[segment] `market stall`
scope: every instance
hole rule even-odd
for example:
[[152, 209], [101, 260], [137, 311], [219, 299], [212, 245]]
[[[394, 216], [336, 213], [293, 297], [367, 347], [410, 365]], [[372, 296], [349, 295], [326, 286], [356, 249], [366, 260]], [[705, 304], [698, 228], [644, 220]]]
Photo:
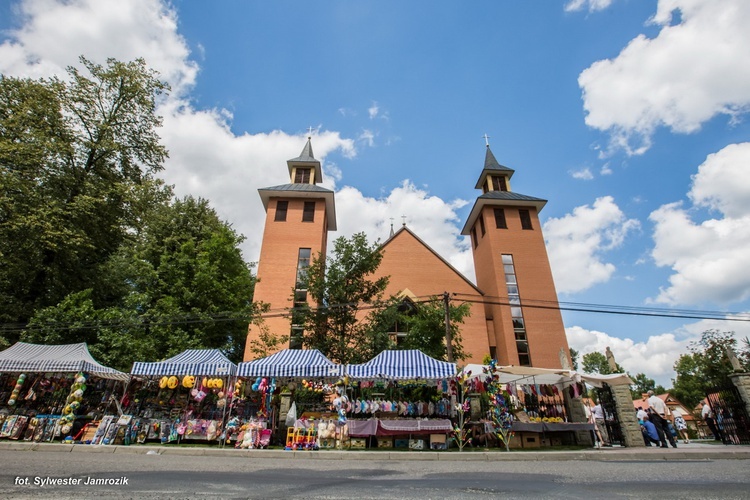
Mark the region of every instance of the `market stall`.
[[[245, 418], [240, 422], [243, 441], [249, 440], [250, 444], [240, 444], [240, 447], [256, 447], [254, 433], [262, 437], [263, 430], [275, 431], [277, 419], [275, 413], [276, 407], [271, 403], [277, 388], [285, 388], [293, 392], [296, 399], [300, 399], [298, 407], [296, 400], [291, 410], [290, 425], [291, 430], [286, 438], [286, 443], [290, 449], [300, 447], [311, 449], [319, 447], [318, 432], [322, 416], [326, 419], [324, 435], [328, 435], [328, 425], [330, 421], [332, 436], [341, 435], [341, 425], [337, 426], [332, 420], [327, 399], [334, 391], [334, 381], [340, 378], [343, 372], [341, 365], [331, 362], [318, 350], [285, 349], [267, 357], [251, 361], [240, 363], [238, 367], [238, 377], [246, 382], [250, 390], [250, 401], [253, 397], [259, 402], [255, 412], [245, 412]], [[295, 435], [295, 429], [304, 429], [304, 432], [298, 431]], [[297, 407], [301, 410], [298, 418]]]
[[[495, 383], [502, 385], [507, 398], [506, 404], [512, 416], [508, 432], [518, 434], [517, 442], [525, 447], [539, 447], [544, 441], [553, 444], [575, 444], [575, 431], [593, 431], [594, 425], [588, 422], [571, 422], [565, 402], [565, 392], [575, 398], [585, 393], [585, 383], [601, 383], [602, 376], [581, 375], [572, 370], [509, 366], [499, 366], [474, 365], [470, 364], [463, 368], [461, 374], [469, 379], [470, 388], [473, 393], [481, 393], [483, 389], [481, 381], [490, 375]], [[472, 381], [480, 382], [472, 385]]]
[[451, 399], [451, 381], [456, 375], [456, 364], [435, 359], [417, 350], [386, 350], [368, 362], [361, 364], [352, 364], [345, 367], [346, 376], [352, 381], [355, 388], [352, 400], [347, 402], [348, 425], [353, 447], [377, 446], [386, 448], [407, 446], [412, 449], [443, 449], [447, 442], [447, 436], [454, 429], [450, 418], [453, 411]]
[[155, 440], [165, 443], [184, 440], [218, 441], [222, 434], [233, 394], [237, 367], [218, 349], [189, 349], [171, 358], [158, 362], [136, 362], [133, 366], [131, 383], [122, 401], [123, 415], [117, 416], [112, 415], [107, 422], [103, 420], [92, 441], [96, 443], [143, 442]]
[[0, 353], [0, 433], [0, 437], [40, 442], [51, 441], [56, 438], [73, 437], [86, 425], [94, 422], [116, 403], [129, 376], [117, 370], [101, 365], [91, 356], [85, 343], [61, 345], [41, 345], [19, 342]]

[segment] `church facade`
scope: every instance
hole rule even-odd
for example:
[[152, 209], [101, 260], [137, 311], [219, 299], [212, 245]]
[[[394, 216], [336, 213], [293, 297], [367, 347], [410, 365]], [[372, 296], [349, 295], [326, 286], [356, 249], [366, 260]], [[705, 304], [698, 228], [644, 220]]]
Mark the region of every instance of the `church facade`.
[[[498, 163], [487, 145], [484, 166], [475, 187], [483, 192], [477, 198], [461, 232], [471, 240], [476, 276], [476, 284], [467, 279], [405, 225], [382, 244], [383, 258], [375, 277], [390, 276], [385, 294], [417, 299], [450, 293], [450, 300], [470, 303], [470, 314], [461, 326], [462, 346], [469, 358], [466, 362], [480, 363], [487, 354], [503, 365], [532, 366], [546, 368], [561, 368], [561, 351], [569, 360], [569, 351], [538, 214], [545, 204], [545, 200], [512, 192], [510, 182], [514, 171]], [[314, 158], [310, 137], [300, 156], [287, 162], [290, 184], [258, 189], [266, 212], [266, 218], [255, 290], [255, 301], [270, 303], [270, 312], [264, 316], [265, 327], [273, 334], [290, 336], [290, 347], [301, 347], [302, 326], [296, 325], [288, 310], [295, 304], [309, 302], [302, 278], [312, 257], [326, 252], [329, 231], [336, 230], [334, 192], [316, 185], [322, 181], [321, 163]], [[244, 360], [252, 359], [251, 342], [258, 339], [261, 333], [254, 324], [249, 326]]]

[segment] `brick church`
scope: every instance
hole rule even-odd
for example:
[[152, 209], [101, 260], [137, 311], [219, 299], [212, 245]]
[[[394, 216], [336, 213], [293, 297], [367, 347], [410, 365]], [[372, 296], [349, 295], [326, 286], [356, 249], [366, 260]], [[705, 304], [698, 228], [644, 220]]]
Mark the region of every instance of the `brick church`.
[[[538, 214], [547, 201], [511, 191], [511, 179], [515, 171], [498, 163], [487, 144], [484, 165], [475, 186], [482, 194], [478, 196], [461, 233], [470, 237], [476, 274], [476, 284], [467, 279], [405, 225], [382, 244], [383, 258], [376, 277], [391, 276], [384, 296], [422, 297], [439, 295], [450, 291], [452, 300], [469, 302], [471, 310], [461, 327], [463, 349], [469, 356], [467, 363], [479, 363], [488, 354], [502, 365], [530, 366], [548, 368], [561, 368], [560, 349], [569, 357], [568, 346]], [[299, 156], [287, 161], [291, 183], [258, 189], [266, 214], [254, 300], [269, 303], [272, 311], [289, 310], [292, 289], [296, 303], [308, 302], [307, 292], [296, 277], [319, 252], [325, 256], [329, 231], [336, 231], [335, 193], [318, 185], [322, 180], [321, 163], [314, 158], [310, 137]], [[264, 323], [271, 333], [290, 336], [290, 347], [298, 347], [302, 332], [299, 326], [292, 324], [289, 314], [268, 314]], [[248, 345], [260, 335], [255, 326], [250, 324], [244, 360], [253, 359]]]

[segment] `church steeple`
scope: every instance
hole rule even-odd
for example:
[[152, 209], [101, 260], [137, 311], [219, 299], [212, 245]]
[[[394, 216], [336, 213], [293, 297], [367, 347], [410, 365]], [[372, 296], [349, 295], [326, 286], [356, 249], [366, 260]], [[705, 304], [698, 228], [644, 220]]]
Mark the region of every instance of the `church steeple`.
[[487, 144], [485, 158], [484, 167], [475, 186], [476, 189], [482, 189], [484, 193], [491, 191], [510, 191], [510, 179], [515, 171], [514, 170], [500, 164], [496, 159], [490, 148], [489, 144]]
[[317, 184], [322, 182], [322, 171], [320, 162], [314, 158], [311, 143], [311, 137], [309, 135], [308, 140], [299, 156], [287, 161], [290, 177], [291, 184]]

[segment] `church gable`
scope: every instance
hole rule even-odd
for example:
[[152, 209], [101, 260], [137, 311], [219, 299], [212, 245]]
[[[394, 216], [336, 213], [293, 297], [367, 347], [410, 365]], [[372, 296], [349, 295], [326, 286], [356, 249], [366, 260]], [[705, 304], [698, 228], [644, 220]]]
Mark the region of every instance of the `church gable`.
[[385, 295], [396, 295], [407, 289], [416, 297], [421, 298], [431, 295], [442, 294], [443, 292], [468, 294], [478, 296], [483, 295], [479, 289], [411, 231], [403, 226], [399, 231], [386, 241], [383, 246], [383, 258], [376, 277], [385, 276], [391, 277]]

